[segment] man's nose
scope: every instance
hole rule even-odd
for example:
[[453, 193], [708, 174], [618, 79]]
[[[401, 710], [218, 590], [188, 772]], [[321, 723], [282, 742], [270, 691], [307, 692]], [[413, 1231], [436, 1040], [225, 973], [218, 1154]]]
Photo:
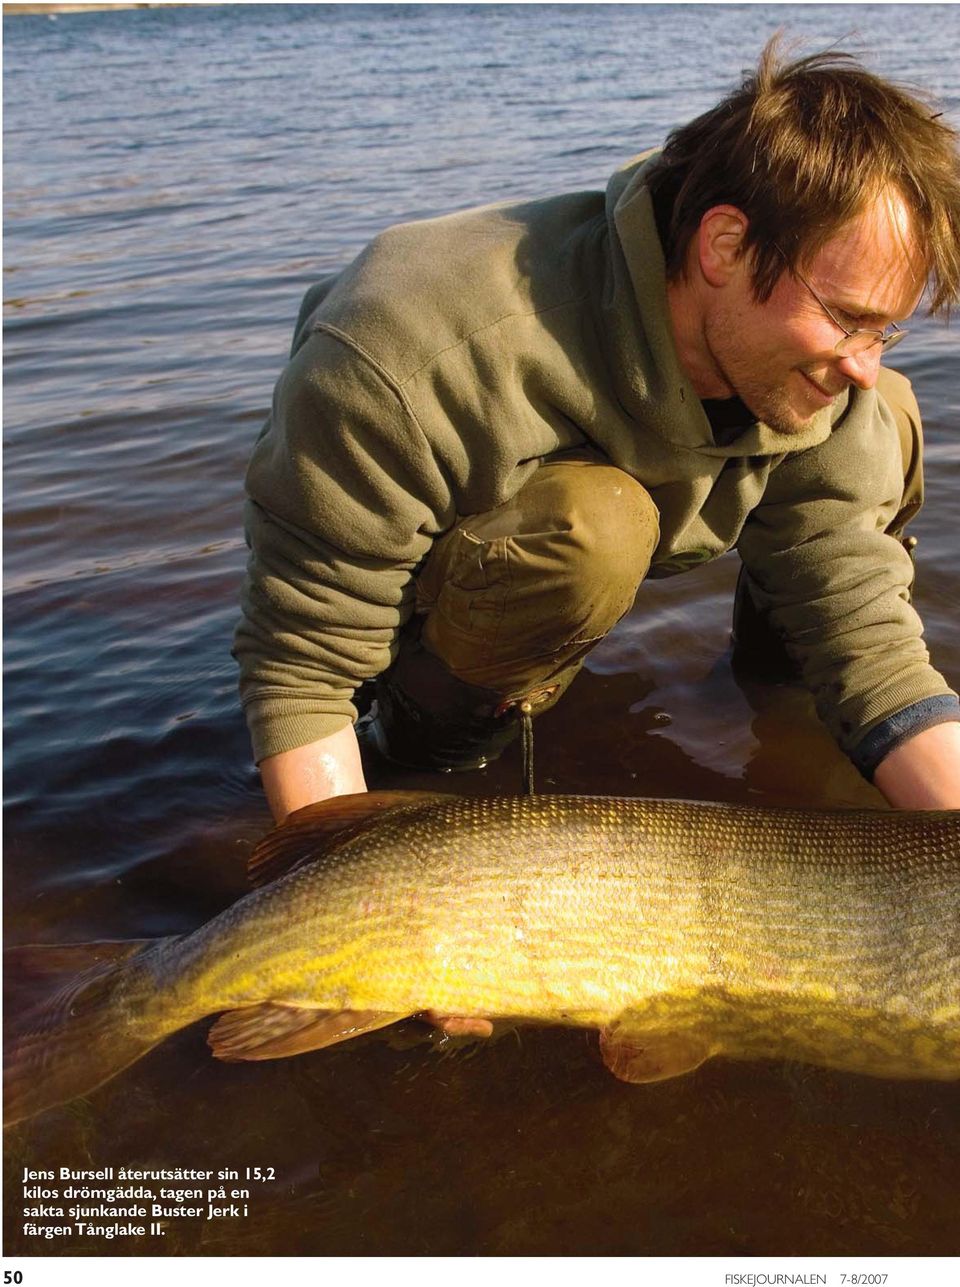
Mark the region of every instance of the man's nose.
[[844, 377], [859, 388], [866, 390], [872, 388], [876, 383], [881, 363], [883, 349], [881, 343], [876, 343], [868, 349], [854, 355], [843, 355], [840, 359], [838, 366]]

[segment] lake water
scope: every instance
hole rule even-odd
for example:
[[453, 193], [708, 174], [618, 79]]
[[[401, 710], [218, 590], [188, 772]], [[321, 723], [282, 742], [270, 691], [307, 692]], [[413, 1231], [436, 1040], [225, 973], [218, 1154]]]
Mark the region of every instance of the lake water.
[[[844, 37], [882, 72], [926, 88], [960, 118], [960, 16], [952, 6], [264, 6], [252, 5], [4, 17], [4, 287], [6, 927], [8, 943], [141, 937], [187, 931], [244, 891], [244, 860], [269, 822], [238, 709], [230, 645], [244, 556], [240, 517], [243, 467], [268, 406], [303, 290], [390, 223], [488, 201], [604, 185], [612, 169], [718, 99], [779, 24], [820, 48]], [[791, 1065], [709, 1064], [689, 1078], [640, 1089], [612, 1080], [585, 1034], [535, 1031], [452, 1057], [373, 1039], [276, 1064], [223, 1066], [208, 1058], [202, 1024], [175, 1038], [98, 1093], [7, 1133], [7, 1252], [24, 1254], [958, 1254], [960, 1123], [956, 1086], [883, 1082]], [[729, 666], [729, 610], [737, 560], [722, 560], [699, 573], [648, 586], [562, 704], [539, 724], [538, 765], [542, 789], [830, 806], [880, 801], [837, 751], [797, 689], [736, 681]], [[178, 1222], [165, 1239], [37, 1245], [19, 1231], [22, 1166], [275, 1166], [244, 1221]], [[939, 668], [959, 686], [960, 350], [956, 330], [921, 320], [895, 357], [917, 388], [927, 430], [928, 503], [918, 521], [918, 603]], [[473, 794], [519, 789], [517, 756], [455, 783]], [[434, 785], [431, 779], [395, 771], [381, 786]]]

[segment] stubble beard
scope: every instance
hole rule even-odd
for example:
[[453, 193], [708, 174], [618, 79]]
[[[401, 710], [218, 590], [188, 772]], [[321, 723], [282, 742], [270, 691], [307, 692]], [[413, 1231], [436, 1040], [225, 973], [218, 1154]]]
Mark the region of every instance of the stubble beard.
[[745, 387], [738, 395], [751, 412], [763, 423], [778, 433], [786, 435], [794, 435], [806, 432], [817, 413], [812, 411], [804, 417], [791, 402], [786, 389], [778, 387], [764, 389]]
[[[785, 383], [794, 372], [792, 368], [787, 371], [781, 384], [771, 384], [758, 377], [757, 368], [762, 362], [752, 362], [737, 351], [729, 337], [738, 335], [739, 327], [735, 318], [720, 318], [715, 325], [707, 324], [704, 329], [704, 338], [717, 370], [724, 382], [758, 420], [778, 433], [786, 435], [796, 435], [807, 431], [818, 410], [814, 409], [805, 414], [798, 410]], [[797, 371], [797, 379], [803, 379]]]

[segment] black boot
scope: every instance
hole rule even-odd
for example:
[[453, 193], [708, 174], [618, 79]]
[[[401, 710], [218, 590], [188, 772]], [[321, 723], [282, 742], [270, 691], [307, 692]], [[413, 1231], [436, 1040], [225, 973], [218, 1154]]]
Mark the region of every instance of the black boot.
[[735, 592], [731, 637], [733, 647], [731, 661], [734, 670], [771, 682], [798, 682], [801, 675], [799, 666], [789, 655], [781, 636], [774, 631], [767, 618], [757, 606], [750, 590], [750, 581], [745, 569], [741, 566]]
[[567, 685], [557, 681], [516, 699], [506, 699], [498, 692], [470, 685], [455, 677], [436, 656], [426, 650], [418, 640], [406, 640], [393, 666], [376, 681], [376, 707], [356, 728], [362, 744], [372, 745], [387, 759], [404, 767], [449, 772], [481, 768], [498, 758], [517, 737], [521, 728], [521, 713], [546, 709]]

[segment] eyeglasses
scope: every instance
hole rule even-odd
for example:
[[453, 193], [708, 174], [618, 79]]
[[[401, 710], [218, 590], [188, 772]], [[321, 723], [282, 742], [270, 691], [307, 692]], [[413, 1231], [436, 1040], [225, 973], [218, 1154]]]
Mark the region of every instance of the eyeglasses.
[[[909, 332], [892, 323], [889, 332], [872, 329], [848, 329], [839, 319], [823, 300], [810, 284], [796, 268], [791, 268], [792, 273], [807, 289], [833, 323], [845, 334], [836, 344], [834, 350], [840, 356], [857, 356], [867, 352], [879, 344], [886, 353], [902, 341]], [[781, 249], [779, 253], [786, 259], [784, 253]]]

